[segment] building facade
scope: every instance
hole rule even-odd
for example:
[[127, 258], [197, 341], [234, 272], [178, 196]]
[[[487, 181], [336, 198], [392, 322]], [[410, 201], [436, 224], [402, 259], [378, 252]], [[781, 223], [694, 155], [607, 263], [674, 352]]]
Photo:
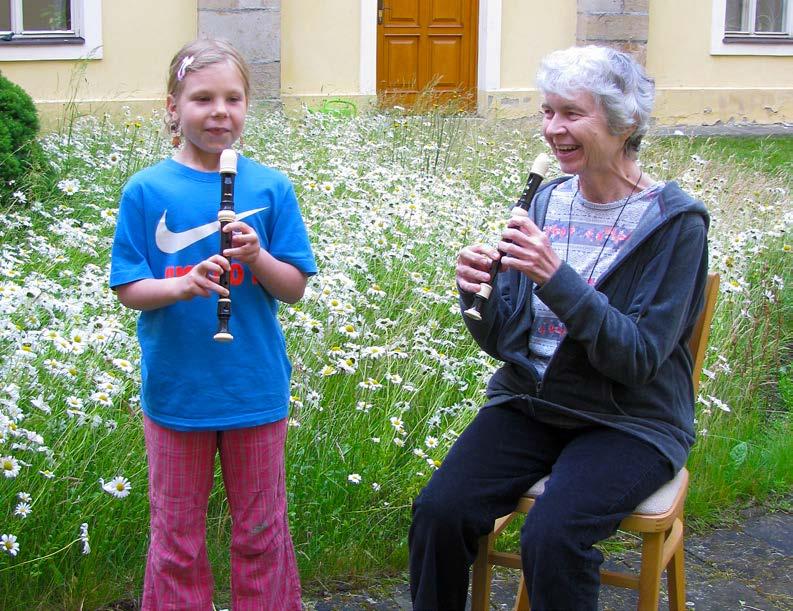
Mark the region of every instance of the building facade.
[[[29, 91], [46, 117], [60, 115], [65, 104], [73, 102], [86, 112], [114, 112], [124, 106], [139, 114], [164, 105], [167, 63], [182, 44], [198, 36], [220, 36], [231, 40], [247, 58], [252, 68], [254, 97], [293, 109], [315, 106], [328, 98], [344, 98], [364, 107], [384, 94], [413, 94], [425, 87], [468, 94], [471, 108], [484, 117], [516, 117], [536, 113], [540, 101], [533, 79], [542, 56], [553, 50], [577, 44], [611, 45], [631, 52], [657, 81], [656, 121], [661, 125], [736, 123], [793, 123], [793, 0], [557, 0], [554, 4], [537, 0], [227, 0], [184, 0], [120, 2], [113, 0], [51, 0], [45, 3], [0, 0], [0, 72]], [[36, 7], [60, 7], [55, 18]]]

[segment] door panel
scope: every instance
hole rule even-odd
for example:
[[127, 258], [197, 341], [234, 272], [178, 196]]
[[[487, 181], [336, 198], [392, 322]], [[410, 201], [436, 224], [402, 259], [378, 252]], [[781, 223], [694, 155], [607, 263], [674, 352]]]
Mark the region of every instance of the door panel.
[[377, 91], [385, 104], [412, 105], [422, 91], [434, 101], [442, 103], [454, 98], [460, 98], [466, 108], [475, 108], [478, 0], [378, 0]]
[[461, 2], [457, 0], [430, 0], [430, 9], [429, 22], [430, 26], [444, 25], [462, 27], [465, 21], [462, 12], [463, 7]]
[[392, 38], [387, 41], [386, 56], [387, 73], [388, 79], [386, 86], [390, 91], [399, 92], [416, 92], [416, 80], [419, 52], [419, 38], [415, 36], [402, 36]]
[[420, 0], [389, 0], [387, 3], [383, 2], [383, 11], [389, 13], [388, 18], [389, 25], [393, 26], [408, 27], [419, 27]]
[[459, 37], [431, 37], [429, 41], [430, 47], [429, 60], [429, 73], [438, 76], [433, 87], [437, 90], [453, 92], [461, 81], [460, 66], [462, 62], [461, 53], [462, 42]]

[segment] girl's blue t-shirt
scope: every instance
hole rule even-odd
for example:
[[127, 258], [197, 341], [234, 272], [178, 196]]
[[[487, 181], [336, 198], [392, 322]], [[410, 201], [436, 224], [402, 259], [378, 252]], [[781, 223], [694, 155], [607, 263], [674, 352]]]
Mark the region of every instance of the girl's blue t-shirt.
[[[229, 327], [235, 339], [227, 344], [212, 340], [217, 328], [217, 296], [195, 298], [141, 313], [137, 324], [142, 356], [142, 406], [146, 415], [162, 426], [177, 430], [220, 430], [254, 426], [283, 419], [288, 413], [291, 366], [287, 356], [284, 336], [277, 318], [278, 302], [259, 284], [247, 265], [233, 259], [230, 280], [232, 311]], [[220, 252], [218, 213], [221, 192], [220, 174], [196, 171], [169, 158], [134, 175], [123, 189], [111, 259], [110, 284], [111, 288], [148, 278], [167, 278], [186, 274], [190, 267]], [[239, 155], [234, 195], [236, 217], [251, 226], [257, 233], [261, 246], [276, 258], [290, 264], [309, 276], [318, 271], [292, 185], [283, 174]]]

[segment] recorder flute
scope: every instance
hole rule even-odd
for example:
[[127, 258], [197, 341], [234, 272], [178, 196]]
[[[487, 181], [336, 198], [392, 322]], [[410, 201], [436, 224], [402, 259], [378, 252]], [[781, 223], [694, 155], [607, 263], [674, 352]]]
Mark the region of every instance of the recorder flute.
[[[236, 220], [234, 208], [234, 182], [237, 171], [237, 153], [232, 149], [224, 149], [220, 157], [221, 195], [220, 207], [217, 218], [220, 224], [220, 253], [223, 257], [224, 251], [232, 247], [232, 232], [224, 232], [225, 225]], [[217, 307], [218, 328], [213, 340], [220, 342], [230, 342], [234, 339], [229, 329], [229, 322], [231, 315], [231, 296], [229, 291], [228, 296], [219, 296]], [[229, 271], [223, 271], [220, 276], [219, 283], [225, 289], [230, 290], [230, 275]]]
[[[524, 210], [528, 209], [536, 192], [544, 178], [550, 164], [550, 159], [547, 154], [542, 153], [534, 160], [525, 188], [516, 205]], [[474, 295], [474, 301], [473, 306], [463, 312], [465, 316], [478, 321], [482, 319], [481, 311], [483, 306], [488, 300], [492, 290], [492, 285], [499, 271], [501, 262], [500, 258], [492, 263], [489, 282], [481, 284], [479, 292]], [[502, 257], [505, 255], [500, 253]]]

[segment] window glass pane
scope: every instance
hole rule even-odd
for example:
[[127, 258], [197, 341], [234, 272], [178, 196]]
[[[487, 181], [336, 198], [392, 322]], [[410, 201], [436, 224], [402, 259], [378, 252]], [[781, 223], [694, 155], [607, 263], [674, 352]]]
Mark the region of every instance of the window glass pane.
[[0, 0], [0, 31], [11, 31], [10, 8], [10, 0]]
[[744, 15], [748, 4], [748, 0], [727, 0], [726, 5], [725, 31], [730, 32], [744, 31], [747, 29], [744, 25]]
[[25, 31], [40, 30], [71, 30], [71, 13], [70, 0], [23, 0], [23, 27]]
[[757, 0], [755, 27], [755, 32], [784, 32], [784, 8], [785, 0]]

